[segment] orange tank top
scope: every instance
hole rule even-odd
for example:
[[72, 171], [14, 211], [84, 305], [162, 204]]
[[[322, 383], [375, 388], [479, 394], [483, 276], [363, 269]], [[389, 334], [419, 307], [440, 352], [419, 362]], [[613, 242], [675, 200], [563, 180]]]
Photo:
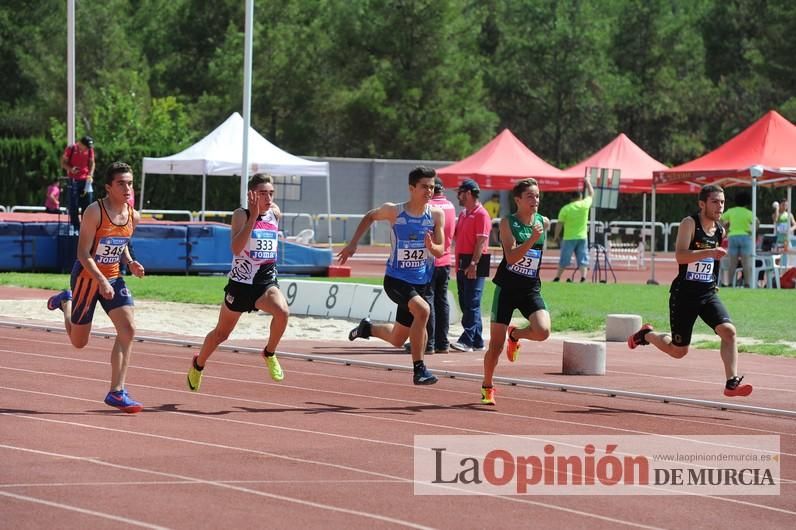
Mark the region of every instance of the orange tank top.
[[101, 273], [109, 280], [120, 276], [120, 259], [133, 233], [133, 212], [129, 204], [125, 204], [128, 211], [127, 222], [122, 225], [117, 225], [112, 222], [104, 204], [104, 199], [98, 199], [101, 219], [94, 238], [91, 254]]

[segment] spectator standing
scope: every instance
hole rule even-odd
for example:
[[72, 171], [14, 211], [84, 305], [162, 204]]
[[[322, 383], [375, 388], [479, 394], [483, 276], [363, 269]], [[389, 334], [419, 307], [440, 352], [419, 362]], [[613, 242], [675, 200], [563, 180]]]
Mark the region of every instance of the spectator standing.
[[499, 229], [500, 217], [501, 217], [500, 213], [501, 207], [499, 194], [493, 193], [489, 201], [484, 202], [484, 207], [487, 211], [490, 217], [492, 224], [489, 240], [489, 245], [491, 246], [500, 244]]
[[46, 213], [60, 214], [60, 189], [58, 179], [57, 177], [52, 179], [46, 190], [44, 204]]
[[554, 240], [560, 241], [563, 225], [563, 239], [560, 248], [559, 268], [553, 281], [558, 282], [565, 268], [569, 266], [573, 252], [576, 257], [576, 262], [581, 274], [580, 283], [585, 282], [589, 263], [587, 229], [589, 214], [593, 198], [593, 187], [587, 176], [585, 180], [586, 196], [584, 197], [582, 192], [576, 192], [571, 195], [570, 203], [561, 208], [558, 215], [558, 222], [556, 222]]
[[759, 221], [754, 218], [754, 213], [747, 207], [751, 204], [749, 192], [741, 191], [736, 195], [734, 207], [725, 211], [720, 218], [728, 234], [728, 245], [727, 249], [728, 259], [724, 262], [725, 276], [725, 282], [728, 286], [732, 284], [731, 278], [735, 273], [739, 256], [742, 262], [744, 283], [747, 287], [751, 287], [752, 277], [752, 258], [754, 247], [751, 233], [752, 223], [756, 222], [759, 226]]
[[[450, 346], [459, 351], [484, 350], [483, 327], [480, 305], [485, 279], [489, 274], [489, 257], [486, 252], [491, 223], [488, 213], [479, 200], [480, 188], [474, 180], [468, 179], [460, 184], [457, 194], [459, 204], [464, 208], [459, 214], [454, 235], [457, 272], [457, 287], [459, 303], [462, 313], [463, 331], [459, 339]], [[478, 266], [482, 257], [487, 261]]]
[[84, 136], [76, 143], [67, 147], [61, 158], [61, 166], [66, 172], [69, 179], [69, 208], [70, 222], [75, 231], [79, 231], [80, 223], [79, 210], [85, 212], [86, 208], [93, 202], [93, 179], [95, 168], [95, 155], [93, 147], [94, 141], [90, 136]]
[[790, 252], [791, 243], [791, 239], [796, 229], [796, 221], [792, 213], [789, 211], [787, 198], [783, 198], [780, 202], [772, 217], [775, 227], [776, 237], [774, 250], [783, 253], [779, 264], [783, 267], [787, 267], [788, 263], [788, 252]]
[[435, 259], [434, 268], [431, 281], [427, 289], [425, 298], [430, 308], [430, 313], [427, 328], [428, 338], [427, 353], [448, 353], [450, 345], [448, 340], [449, 324], [449, 306], [447, 298], [451, 261], [450, 249], [455, 229], [456, 220], [455, 207], [444, 195], [444, 188], [441, 178], [437, 176], [435, 180], [434, 195], [428, 204], [442, 210], [445, 219], [444, 230], [444, 250], [442, 256]]

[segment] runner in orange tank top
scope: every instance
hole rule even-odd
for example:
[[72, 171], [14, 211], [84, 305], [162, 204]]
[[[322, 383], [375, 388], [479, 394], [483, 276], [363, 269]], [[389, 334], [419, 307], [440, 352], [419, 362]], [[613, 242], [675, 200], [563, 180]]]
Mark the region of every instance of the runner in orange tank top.
[[72, 344], [79, 349], [85, 347], [89, 340], [95, 307], [98, 301], [116, 327], [117, 336], [111, 351], [111, 361], [112, 373], [109, 391], [105, 398], [105, 403], [129, 413], [141, 412], [143, 406], [128, 395], [125, 389], [125, 382], [135, 330], [134, 323], [133, 298], [120, 272], [120, 264], [125, 264], [136, 277], [144, 277], [144, 267], [130, 256], [129, 241], [141, 216], [127, 203], [133, 193], [133, 175], [130, 166], [122, 162], [114, 162], [107, 170], [105, 176], [105, 189], [107, 196], [91, 204], [86, 210], [81, 224], [76, 260], [71, 277], [71, 290], [62, 291], [48, 300], [48, 310], [61, 309], [64, 313], [65, 328]]

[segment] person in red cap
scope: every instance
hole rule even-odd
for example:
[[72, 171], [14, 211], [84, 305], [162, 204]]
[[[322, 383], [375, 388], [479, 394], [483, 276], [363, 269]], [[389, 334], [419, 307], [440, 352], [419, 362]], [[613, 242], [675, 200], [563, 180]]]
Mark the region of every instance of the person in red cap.
[[459, 186], [457, 194], [459, 203], [463, 208], [459, 214], [454, 235], [457, 272], [457, 284], [459, 303], [462, 313], [462, 323], [463, 331], [458, 340], [451, 344], [451, 348], [461, 351], [479, 351], [484, 349], [484, 340], [482, 336], [483, 326], [480, 308], [485, 279], [489, 274], [488, 238], [491, 228], [491, 220], [488, 213], [479, 200], [480, 188], [474, 180], [466, 179]]
[[84, 136], [76, 143], [66, 148], [61, 158], [61, 165], [69, 178], [69, 206], [70, 222], [76, 232], [79, 232], [80, 225], [79, 210], [85, 212], [86, 208], [93, 202], [93, 179], [95, 168], [95, 155], [93, 147], [94, 141], [90, 136]]

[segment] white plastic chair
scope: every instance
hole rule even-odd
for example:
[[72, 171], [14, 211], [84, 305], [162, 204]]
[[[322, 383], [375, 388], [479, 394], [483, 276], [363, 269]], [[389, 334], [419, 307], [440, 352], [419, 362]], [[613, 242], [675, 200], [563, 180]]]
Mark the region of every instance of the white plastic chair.
[[299, 233], [292, 237], [288, 237], [287, 240], [290, 241], [306, 245], [308, 245], [313, 241], [314, 235], [314, 229], [302, 229]]

